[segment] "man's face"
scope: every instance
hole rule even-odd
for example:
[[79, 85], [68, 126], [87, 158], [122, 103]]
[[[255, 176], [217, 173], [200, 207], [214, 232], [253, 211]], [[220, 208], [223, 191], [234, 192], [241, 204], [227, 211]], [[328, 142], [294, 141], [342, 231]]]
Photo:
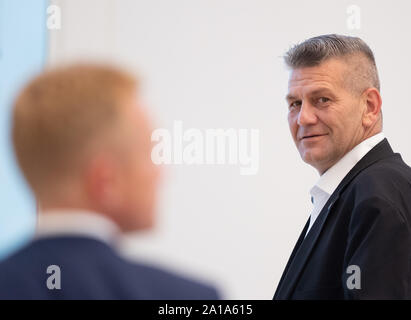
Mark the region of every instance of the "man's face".
[[345, 77], [349, 76], [348, 67], [344, 61], [337, 59], [330, 59], [317, 66], [296, 69], [291, 72], [287, 100], [289, 110], [288, 117], [289, 126], [295, 143], [303, 160], [317, 169], [321, 175], [362, 140], [364, 133], [362, 122], [362, 117], [364, 110], [364, 106], [361, 102], [361, 95], [353, 92], [351, 88], [345, 84]]
[[158, 187], [159, 169], [154, 164], [151, 159], [151, 130], [148, 119], [145, 113], [137, 102], [133, 101], [130, 108], [128, 108], [124, 125], [126, 132], [125, 137], [127, 149], [123, 155], [121, 162], [121, 179], [120, 188], [122, 195], [122, 206], [121, 215], [119, 223], [124, 231], [131, 231], [141, 229], [150, 228], [155, 223], [155, 211], [157, 187]]

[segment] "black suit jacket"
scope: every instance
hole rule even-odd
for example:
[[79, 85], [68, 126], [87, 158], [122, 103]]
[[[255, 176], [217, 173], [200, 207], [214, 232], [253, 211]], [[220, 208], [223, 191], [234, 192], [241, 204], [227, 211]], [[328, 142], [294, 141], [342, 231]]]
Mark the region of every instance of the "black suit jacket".
[[[115, 299], [170, 300], [219, 299], [218, 293], [215, 288], [180, 275], [148, 265], [132, 262], [121, 257], [109, 246], [105, 243], [88, 237], [72, 236], [57, 236], [35, 240], [19, 251], [0, 263], [0, 299]], [[47, 286], [47, 280], [51, 275], [46, 272], [49, 265], [56, 265], [60, 267], [61, 273], [61, 288], [50, 290]]]
[[[323, 208], [306, 237], [304, 239], [309, 222], [305, 226], [289, 259], [274, 295], [274, 299], [411, 299], [411, 168], [406, 165], [399, 154], [393, 152], [387, 140], [384, 139], [365, 155], [344, 178]], [[348, 266], [358, 266], [354, 273]], [[346, 283], [356, 283], [355, 289]], [[357, 278], [353, 279], [355, 273]]]

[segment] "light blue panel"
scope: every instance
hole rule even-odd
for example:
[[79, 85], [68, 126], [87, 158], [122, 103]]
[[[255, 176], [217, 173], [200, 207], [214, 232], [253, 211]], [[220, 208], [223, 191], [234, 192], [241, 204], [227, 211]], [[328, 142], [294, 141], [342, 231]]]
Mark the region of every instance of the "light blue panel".
[[35, 202], [16, 165], [10, 139], [11, 117], [11, 106], [17, 92], [26, 81], [34, 74], [40, 71], [44, 67], [46, 53], [47, 31], [46, 24], [47, 14], [46, 9], [48, 4], [46, 0], [0, 0], [0, 258], [4, 257], [26, 242], [33, 233], [36, 219], [35, 212]]

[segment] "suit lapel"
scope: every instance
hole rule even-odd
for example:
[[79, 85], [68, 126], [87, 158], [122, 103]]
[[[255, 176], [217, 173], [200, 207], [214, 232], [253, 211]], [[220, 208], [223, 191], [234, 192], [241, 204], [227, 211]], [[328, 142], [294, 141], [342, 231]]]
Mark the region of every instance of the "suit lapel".
[[293, 250], [285, 268], [278, 284], [276, 292], [273, 298], [273, 299], [277, 299], [277, 296], [284, 282], [284, 278], [287, 273], [290, 266], [295, 256], [305, 237], [305, 235], [309, 226], [310, 222], [310, 218], [309, 218], [305, 225], [305, 226], [302, 231]]
[[[306, 237], [302, 239], [302, 243], [297, 249], [294, 257], [289, 258], [291, 259], [289, 268], [285, 272], [284, 278], [275, 295], [274, 299], [289, 299], [292, 293], [297, 282], [299, 276], [304, 267], [307, 260], [319, 236], [327, 217], [330, 210], [336, 200], [337, 200], [336, 193], [334, 192], [320, 213], [310, 230]], [[304, 237], [305, 233], [301, 233], [303, 234], [299, 237]]]
[[273, 299], [290, 299], [298, 282], [299, 277], [304, 268], [313, 249], [320, 235], [329, 214], [333, 207], [336, 203], [341, 193], [354, 178], [364, 169], [381, 159], [392, 156], [394, 154], [386, 138], [384, 139], [365, 155], [352, 169], [345, 177], [331, 196], [321, 211], [311, 229], [304, 239], [305, 232], [308, 226], [308, 221], [305, 227], [299, 238], [280, 281], [276, 292]]

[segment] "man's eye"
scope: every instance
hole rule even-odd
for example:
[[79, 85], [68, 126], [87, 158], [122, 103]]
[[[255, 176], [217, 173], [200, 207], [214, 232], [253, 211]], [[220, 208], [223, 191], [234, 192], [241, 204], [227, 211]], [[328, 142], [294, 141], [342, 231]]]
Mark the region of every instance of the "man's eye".
[[299, 107], [301, 105], [301, 101], [295, 101], [291, 103], [290, 103], [289, 107], [291, 108], [289, 109]]
[[320, 97], [318, 100], [319, 103], [326, 103], [330, 101], [330, 99], [325, 97]]

